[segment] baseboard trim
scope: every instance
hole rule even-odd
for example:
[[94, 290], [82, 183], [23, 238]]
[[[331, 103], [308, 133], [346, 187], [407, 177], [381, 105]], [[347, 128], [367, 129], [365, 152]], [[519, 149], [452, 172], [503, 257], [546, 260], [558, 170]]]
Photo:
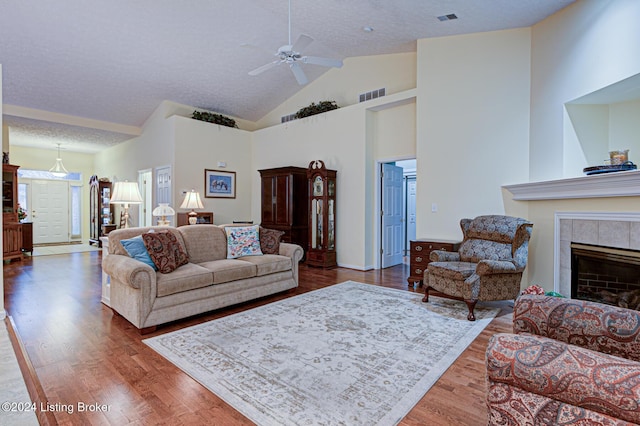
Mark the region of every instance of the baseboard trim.
[[[6, 325], [11, 343], [15, 354], [30, 397], [36, 407], [47, 406], [48, 402], [43, 388], [41, 384], [22, 341], [18, 333], [13, 320], [11, 316], [7, 316], [4, 321]], [[36, 410], [36, 414], [39, 424], [43, 426], [57, 426], [58, 424], [52, 411], [48, 411]]]

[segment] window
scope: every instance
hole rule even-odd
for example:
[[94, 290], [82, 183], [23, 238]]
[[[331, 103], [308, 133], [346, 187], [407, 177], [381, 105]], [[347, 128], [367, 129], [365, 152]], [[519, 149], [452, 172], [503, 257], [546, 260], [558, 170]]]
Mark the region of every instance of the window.
[[71, 235], [71, 239], [78, 239], [82, 237], [81, 227], [82, 217], [82, 202], [81, 191], [82, 187], [78, 186], [70, 185], [70, 193], [71, 197], [70, 202], [70, 215]]

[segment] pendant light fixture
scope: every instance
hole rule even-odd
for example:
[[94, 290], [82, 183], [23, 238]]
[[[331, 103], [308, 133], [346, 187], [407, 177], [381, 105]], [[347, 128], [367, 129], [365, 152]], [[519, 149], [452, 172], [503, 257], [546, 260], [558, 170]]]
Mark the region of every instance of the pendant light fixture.
[[53, 167], [49, 169], [49, 172], [53, 175], [60, 178], [64, 177], [69, 173], [62, 163], [62, 160], [60, 154], [60, 143], [58, 143], [57, 146], [58, 153], [56, 161]]

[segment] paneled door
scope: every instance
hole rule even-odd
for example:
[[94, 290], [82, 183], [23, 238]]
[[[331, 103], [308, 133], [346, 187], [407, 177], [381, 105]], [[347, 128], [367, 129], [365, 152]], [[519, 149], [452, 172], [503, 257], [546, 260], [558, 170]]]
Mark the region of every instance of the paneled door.
[[402, 263], [403, 257], [404, 234], [403, 199], [403, 168], [390, 164], [382, 164], [382, 264], [382, 268], [386, 268], [392, 266]]
[[65, 181], [45, 180], [33, 180], [31, 187], [32, 195], [31, 212], [31, 216], [33, 223], [33, 244], [69, 243], [69, 183]]

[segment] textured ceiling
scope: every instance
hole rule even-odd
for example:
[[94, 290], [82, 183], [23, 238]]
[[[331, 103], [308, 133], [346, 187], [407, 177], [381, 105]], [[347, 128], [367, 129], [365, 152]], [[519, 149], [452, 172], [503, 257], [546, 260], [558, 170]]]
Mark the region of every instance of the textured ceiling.
[[[88, 2], [84, 0], [44, 1], [22, 1], [0, 0], [0, 62], [2, 66], [4, 104], [131, 126], [141, 126], [161, 101], [166, 100], [219, 112], [252, 121], [257, 120], [301, 89], [286, 66], [277, 67], [257, 76], [249, 76], [248, 71], [274, 60], [273, 53], [288, 41], [287, 0], [190, 1], [186, 0], [117, 0]], [[303, 53], [309, 55], [339, 58], [415, 51], [416, 39], [530, 26], [570, 4], [575, 0], [327, 0], [322, 1], [292, 0], [292, 39], [304, 33], [316, 39]], [[32, 146], [54, 145], [58, 141], [69, 145], [68, 149], [90, 152], [132, 137], [128, 135], [54, 124], [45, 121], [4, 116], [11, 128], [11, 143]], [[328, 69], [319, 66], [302, 65], [311, 82]], [[440, 22], [436, 16], [455, 13], [459, 19]], [[365, 26], [373, 27], [373, 32], [362, 31]]]

